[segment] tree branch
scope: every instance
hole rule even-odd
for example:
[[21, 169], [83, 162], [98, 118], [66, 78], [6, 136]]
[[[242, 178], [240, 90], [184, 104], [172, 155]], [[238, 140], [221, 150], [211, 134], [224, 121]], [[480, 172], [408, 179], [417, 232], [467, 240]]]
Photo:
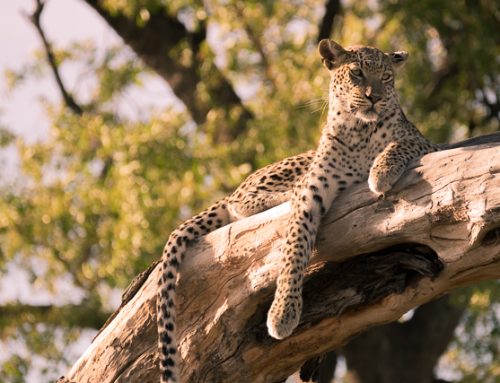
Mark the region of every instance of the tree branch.
[[[197, 32], [190, 33], [178, 19], [170, 15], [164, 6], [158, 6], [154, 11], [150, 10], [150, 18], [144, 25], [138, 26], [134, 19], [130, 19], [122, 14], [109, 12], [100, 0], [85, 0], [116, 32], [136, 53], [142, 60], [168, 83], [177, 97], [184, 103], [196, 123], [203, 124], [206, 120], [208, 112], [215, 107], [224, 110], [227, 116], [236, 116], [234, 123], [226, 128], [218, 138], [221, 142], [234, 140], [238, 135], [245, 131], [248, 121], [254, 117], [251, 113], [243, 104], [231, 85], [211, 60], [207, 58], [200, 58], [198, 54], [199, 48], [205, 37], [204, 26]], [[189, 64], [182, 64], [179, 58], [179, 53], [184, 47], [184, 43], [191, 48], [191, 58]], [[209, 80], [201, 78], [199, 69], [201, 59], [205, 60], [204, 65], [209, 67]], [[205, 88], [208, 94], [208, 98], [199, 92], [201, 88]]]
[[325, 6], [325, 12], [320, 25], [319, 30], [317, 42], [321, 41], [323, 39], [330, 38], [332, 33], [335, 20], [337, 18], [341, 15], [342, 11], [342, 6], [340, 0], [327, 0]]
[[403, 323], [393, 322], [383, 326], [373, 328], [353, 339], [339, 351], [333, 351], [307, 361], [301, 368], [301, 380], [322, 383], [330, 383], [335, 373], [337, 352], [341, 354], [346, 358], [350, 381], [361, 383], [393, 383], [434, 382], [433, 371], [440, 357], [453, 338], [455, 329], [467, 306], [465, 302], [461, 304], [450, 302], [450, 296], [448, 295], [417, 308], [415, 313], [409, 321]]
[[63, 82], [59, 72], [59, 68], [50, 42], [49, 42], [41, 25], [41, 15], [44, 9], [45, 1], [41, 0], [35, 0], [36, 7], [32, 15], [24, 14], [24, 15], [36, 29], [41, 40], [44, 48], [47, 60], [56, 81], [56, 83], [65, 104], [71, 111], [78, 115], [82, 115], [83, 110], [79, 104], [77, 104], [70, 92], [68, 92]]
[[[358, 185], [340, 196], [324, 220], [317, 240], [318, 250], [311, 259], [304, 290], [304, 309], [300, 325], [290, 337], [278, 342], [267, 335], [265, 317], [273, 294], [280, 261], [278, 252], [289, 217], [289, 203], [219, 229], [191, 246], [182, 266], [178, 289], [177, 329], [184, 382], [279, 382], [297, 370], [307, 360], [345, 344], [355, 335], [371, 327], [394, 321], [410, 309], [430, 301], [460, 286], [500, 277], [500, 147], [497, 142], [484, 145], [432, 153], [413, 163], [385, 200], [376, 199], [365, 185]], [[131, 300], [123, 306], [111, 323], [107, 325], [68, 374], [68, 381], [131, 382], [158, 380], [155, 305], [159, 271], [157, 267]], [[490, 141], [500, 142], [500, 134], [490, 136]]]

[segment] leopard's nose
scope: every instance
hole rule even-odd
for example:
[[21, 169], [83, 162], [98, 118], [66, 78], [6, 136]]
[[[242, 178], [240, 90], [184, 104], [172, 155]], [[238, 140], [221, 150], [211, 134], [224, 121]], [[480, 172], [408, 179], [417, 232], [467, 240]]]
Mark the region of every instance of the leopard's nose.
[[373, 93], [368, 94], [367, 92], [365, 95], [368, 100], [372, 102], [372, 104], [376, 104], [382, 98], [381, 95]]
[[371, 85], [366, 87], [365, 94], [366, 98], [372, 102], [372, 104], [374, 104], [378, 102], [382, 97], [380, 93], [378, 92], [377, 92]]

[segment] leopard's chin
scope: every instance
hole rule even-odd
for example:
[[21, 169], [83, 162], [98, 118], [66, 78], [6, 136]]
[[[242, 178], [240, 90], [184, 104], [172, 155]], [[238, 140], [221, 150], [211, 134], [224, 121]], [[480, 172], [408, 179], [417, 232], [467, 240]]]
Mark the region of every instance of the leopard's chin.
[[356, 114], [357, 118], [358, 118], [365, 122], [373, 122], [379, 119], [379, 114], [372, 108], [371, 108], [367, 110], [359, 110]]

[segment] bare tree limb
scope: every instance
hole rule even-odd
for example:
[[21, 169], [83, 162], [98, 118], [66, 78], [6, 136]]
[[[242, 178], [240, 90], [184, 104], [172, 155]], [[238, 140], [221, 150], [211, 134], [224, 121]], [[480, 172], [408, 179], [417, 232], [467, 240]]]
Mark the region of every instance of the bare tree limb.
[[[269, 338], [265, 326], [265, 315], [271, 301], [279, 265], [279, 249], [289, 216], [289, 203], [214, 231], [190, 247], [181, 269], [178, 291], [178, 336], [184, 382], [279, 382], [297, 370], [307, 360], [345, 344], [355, 335], [371, 327], [394, 321], [407, 311], [441, 296], [458, 287], [500, 277], [500, 147], [497, 136], [490, 136], [491, 143], [480, 146], [461, 148], [429, 154], [412, 164], [387, 198], [382, 200], [373, 196], [365, 185], [358, 185], [340, 196], [324, 220], [317, 241], [318, 249], [309, 267], [304, 290], [304, 310], [299, 327], [289, 338], [279, 341]], [[101, 332], [63, 381], [90, 382], [153, 382], [158, 379], [155, 310], [156, 291], [159, 271], [156, 267], [138, 291]]]
[[82, 107], [77, 103], [72, 95], [66, 88], [62, 80], [57, 62], [51, 44], [48, 40], [41, 24], [41, 17], [45, 4], [45, 0], [35, 0], [36, 7], [32, 14], [24, 14], [24, 15], [36, 29], [41, 40], [44, 48], [47, 60], [56, 81], [56, 83], [65, 104], [71, 111], [80, 116], [83, 112]]
[[352, 340], [340, 350], [333, 351], [307, 361], [301, 368], [300, 377], [304, 382], [330, 383], [335, 375], [337, 354], [343, 355], [346, 359], [350, 383], [372, 383], [376, 382], [393, 383], [403, 382], [410, 383], [434, 382], [434, 369], [438, 362], [440, 357], [453, 338], [455, 329], [459, 322], [467, 306], [467, 301], [460, 304], [456, 302], [451, 303], [451, 296], [448, 295], [417, 308], [412, 318], [404, 323], [394, 322], [370, 329]]

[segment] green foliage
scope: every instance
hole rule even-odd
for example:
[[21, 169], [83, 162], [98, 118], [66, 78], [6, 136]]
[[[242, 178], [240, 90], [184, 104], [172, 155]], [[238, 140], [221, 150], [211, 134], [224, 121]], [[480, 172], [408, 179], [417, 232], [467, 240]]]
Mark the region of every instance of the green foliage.
[[24, 383], [25, 381], [24, 377], [26, 376], [29, 369], [29, 363], [23, 358], [15, 354], [2, 364], [0, 370], [0, 377], [1, 381], [5, 382], [14, 383]]
[[5, 147], [12, 143], [14, 141], [15, 137], [15, 135], [7, 129], [0, 126], [0, 148]]
[[[62, 375], [58, 370], [71, 363], [73, 359], [77, 356], [71, 346], [73, 344], [78, 341], [81, 335], [79, 329], [66, 329], [63, 331], [54, 325], [37, 324], [25, 323], [17, 328], [14, 338], [6, 343], [9, 353], [4, 353], [0, 361], [0, 381], [4, 383], [47, 382], [53, 382]], [[33, 370], [33, 366], [38, 367]], [[56, 365], [54, 361], [58, 362]]]
[[482, 283], [468, 289], [456, 298], [470, 295], [469, 309], [466, 313], [457, 331], [457, 335], [443, 358], [445, 362], [459, 378], [460, 382], [473, 383], [477, 382], [492, 383], [496, 382], [500, 373], [500, 322], [500, 306], [498, 298], [500, 294], [500, 285], [497, 280]]
[[[486, 132], [498, 129], [498, 112], [493, 110], [498, 102], [500, 91], [497, 75], [499, 54], [497, 33], [498, 29], [498, 4], [492, 1], [428, 1], [408, 0], [402, 7], [392, 1], [380, 1], [382, 11], [392, 23], [398, 23], [400, 42], [412, 47], [410, 64], [406, 73], [407, 79], [413, 86], [404, 88], [404, 95], [410, 97], [412, 105], [411, 112], [421, 126], [438, 139], [447, 141], [461, 130], [466, 134]], [[485, 94], [496, 94], [496, 100], [491, 102], [485, 99]]]
[[[83, 115], [76, 115], [62, 105], [46, 105], [51, 127], [48, 139], [31, 145], [5, 130], [0, 130], [0, 147], [15, 142], [21, 160], [22, 174], [18, 184], [0, 190], [0, 270], [15, 260], [33, 275], [33, 281], [49, 291], [60, 275], [70, 275], [74, 284], [85, 291], [85, 299], [99, 311], [104, 305], [99, 286], [124, 288], [132, 278], [159, 256], [169, 233], [178, 223], [234, 188], [255, 168], [314, 147], [320, 131], [328, 85], [328, 75], [322, 68], [316, 52], [317, 35], [324, 5], [312, 0], [276, 1], [233, 1], [215, 2], [205, 9], [198, 0], [104, 0], [103, 5], [114, 14], [128, 17], [142, 27], [159, 11], [177, 15], [190, 31], [198, 30], [204, 22], [209, 26], [209, 38], [194, 58], [187, 42], [168, 53], [186, 65], [195, 65], [202, 80], [198, 90], [212, 105], [204, 125], [194, 125], [187, 112], [174, 105], [139, 121], [126, 118], [118, 107], [126, 90], [141, 86], [141, 80], [148, 71], [126, 47], [110, 47], [103, 56], [92, 41], [78, 42], [55, 52], [59, 66], [76, 65], [81, 67], [87, 89], [73, 88], [71, 92], [84, 109]], [[398, 77], [398, 89], [410, 119], [435, 141], [443, 141], [498, 129], [498, 104], [500, 89], [496, 72], [500, 54], [497, 43], [498, 11], [494, 1], [381, 1], [375, 2], [342, 1], [344, 12], [334, 29], [333, 38], [343, 44], [369, 43], [389, 51], [404, 49], [410, 51], [410, 60]], [[231, 142], [221, 143], [218, 138], [221, 129], [236, 122], [238, 110], [226, 113], [208, 90], [217, 79], [213, 75], [214, 61], [233, 85], [254, 116], [244, 133]], [[49, 314], [26, 316], [28, 330], [12, 334], [12, 320], [0, 320], [0, 334], [26, 339], [29, 348], [37, 352], [46, 347], [45, 357], [60, 361], [64, 353], [52, 343], [51, 336], [36, 336], [36, 322], [52, 323]], [[471, 352], [480, 358], [489, 352], [498, 361], [498, 348], [470, 348], [474, 337], [465, 336], [455, 342], [457, 358], [452, 362], [468, 381], [485, 381], [498, 372], [498, 365], [484, 363], [480, 374], [460, 365], [462, 352]], [[49, 74], [42, 54], [38, 53], [30, 62], [6, 73], [12, 88]], [[0, 381], [21, 382], [33, 362], [15, 354], [0, 368]], [[496, 320], [488, 304], [470, 310], [464, 326], [464, 334], [473, 334], [473, 327]], [[483, 289], [490, 302], [498, 301], [499, 292], [490, 285]], [[76, 336], [79, 327], [94, 326], [77, 317], [69, 334]]]

